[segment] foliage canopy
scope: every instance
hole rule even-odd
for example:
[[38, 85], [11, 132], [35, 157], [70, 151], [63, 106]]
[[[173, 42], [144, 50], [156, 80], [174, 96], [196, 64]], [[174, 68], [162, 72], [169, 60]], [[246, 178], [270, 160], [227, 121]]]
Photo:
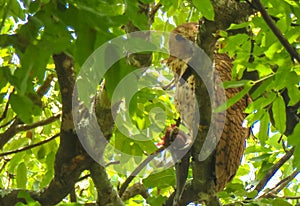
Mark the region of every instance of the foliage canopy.
[[[58, 70], [61, 54], [66, 55], [74, 67], [74, 73], [78, 74], [82, 65], [95, 49], [112, 39], [131, 31], [150, 30], [170, 31], [184, 22], [196, 22], [202, 19], [220, 21], [220, 7], [226, 10], [226, 5], [223, 1], [193, 0], [156, 1], [152, 0], [131, 1], [127, 0], [34, 0], [0, 0], [0, 141], [1, 151], [0, 158], [1, 192], [0, 203], [7, 205], [14, 205], [17, 197], [25, 199], [28, 205], [39, 205], [41, 201], [40, 193], [59, 205], [78, 205], [95, 202], [111, 187], [116, 191], [129, 175], [115, 173], [121, 166], [108, 157], [107, 161], [111, 163], [102, 174], [97, 169], [101, 184], [87, 167], [74, 166], [79, 168], [78, 179], [65, 183], [70, 190], [62, 198], [53, 200], [54, 194], [51, 186], [59, 174], [58, 166], [64, 166], [62, 155], [73, 153], [59, 149], [63, 142], [61, 133], [64, 126], [59, 121], [70, 105], [65, 104], [60, 76]], [[244, 88], [240, 93], [227, 102], [227, 108], [249, 92], [253, 101], [247, 106], [247, 127], [251, 127], [252, 135], [248, 140], [244, 158], [235, 177], [219, 195], [220, 201], [225, 205], [296, 205], [299, 201], [299, 179], [297, 175], [300, 170], [300, 108], [300, 94], [299, 90], [300, 74], [299, 60], [300, 40], [300, 2], [296, 0], [262, 0], [263, 5], [272, 23], [280, 34], [276, 35], [266, 20], [257, 0], [235, 2], [251, 7], [251, 12], [247, 17], [218, 30], [214, 34], [222, 46], [219, 51], [235, 58], [232, 70], [233, 81], [223, 83], [225, 88], [240, 87]], [[113, 146], [126, 154], [140, 156], [148, 155], [155, 151], [165, 128], [172, 124], [177, 115], [170, 95], [160, 88], [146, 89], [138, 91], [130, 103], [129, 114], [133, 124], [124, 124], [121, 128], [114, 128], [110, 140]], [[173, 167], [157, 173], [144, 171], [145, 177], [136, 177], [130, 186], [139, 188], [133, 197], [123, 199], [125, 205], [162, 205], [174, 190], [175, 174]], [[125, 76], [136, 68], [126, 60], [121, 60], [113, 66], [105, 77], [108, 95], [110, 98], [118, 84]], [[161, 63], [168, 55], [153, 52], [150, 70], [152, 78], [163, 77], [161, 83], [166, 85], [174, 77], [167, 68], [161, 69]], [[153, 139], [142, 142], [127, 137], [137, 130], [146, 130]], [[125, 159], [129, 162], [123, 170], [133, 171], [141, 162], [130, 159]], [[158, 108], [166, 114], [164, 121], [157, 121], [159, 112], [153, 113], [153, 108]], [[256, 78], [243, 79], [244, 72], [259, 74]], [[74, 153], [70, 156], [73, 162], [78, 160], [81, 164], [81, 154]], [[10, 194], [15, 200], [5, 199], [5, 194]], [[154, 81], [146, 77], [140, 81]], [[289, 46], [294, 49], [295, 54], [288, 50]], [[154, 123], [157, 130], [148, 127]], [[69, 145], [69, 150], [73, 150], [73, 144]], [[119, 118], [127, 118], [125, 114]], [[101, 185], [109, 185], [101, 189]], [[25, 205], [19, 201], [18, 205]]]

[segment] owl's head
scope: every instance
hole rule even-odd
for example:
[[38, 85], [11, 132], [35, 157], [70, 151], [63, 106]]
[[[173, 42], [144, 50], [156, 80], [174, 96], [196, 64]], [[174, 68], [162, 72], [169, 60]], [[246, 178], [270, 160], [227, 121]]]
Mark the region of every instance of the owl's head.
[[169, 40], [169, 44], [170, 56], [173, 56], [182, 59], [186, 59], [191, 57], [193, 53], [194, 42], [195, 44], [196, 42], [199, 27], [198, 23], [191, 22], [193, 23], [185, 23], [177, 27], [172, 31], [171, 32]]
[[194, 42], [196, 41], [197, 35], [199, 28], [199, 23], [193, 22], [189, 22], [191, 23], [185, 23], [180, 25], [174, 29], [171, 33], [175, 35], [175, 39], [178, 41], [181, 41], [183, 37], [184, 38]]

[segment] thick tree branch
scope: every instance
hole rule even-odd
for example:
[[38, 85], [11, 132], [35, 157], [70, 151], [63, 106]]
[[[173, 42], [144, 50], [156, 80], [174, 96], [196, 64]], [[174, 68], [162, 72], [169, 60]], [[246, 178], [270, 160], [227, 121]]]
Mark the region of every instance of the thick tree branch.
[[[196, 199], [201, 202], [205, 202], [208, 205], [218, 205], [220, 204], [217, 197], [217, 193], [215, 171], [215, 155], [213, 151], [204, 161], [199, 161], [199, 155], [206, 138], [214, 138], [212, 137], [207, 137], [209, 125], [211, 124], [212, 115], [211, 102], [206, 86], [198, 75], [194, 75], [196, 80], [196, 89], [195, 91], [198, 104], [200, 116], [201, 116], [200, 121], [199, 130], [196, 139], [192, 148], [192, 162], [193, 178], [191, 184], [187, 186], [182, 196], [182, 200], [180, 201], [180, 205], [184, 205]], [[213, 62], [215, 46], [217, 39], [216, 34], [218, 30], [225, 30], [233, 23], [240, 23], [247, 20], [248, 16], [253, 13], [253, 9], [246, 3], [239, 3], [234, 0], [213, 0], [212, 2], [215, 13], [215, 21], [210, 21], [206, 20], [202, 21], [200, 27], [199, 26], [198, 44], [210, 58]], [[207, 76], [208, 80], [205, 82], [214, 82], [212, 71], [207, 71]], [[194, 62], [194, 65], [201, 65], [201, 62]]]
[[119, 196], [112, 186], [109, 180], [104, 167], [99, 164], [95, 162], [93, 162], [90, 168], [91, 176], [95, 185], [97, 189], [98, 196], [98, 200], [97, 201], [98, 205], [106, 205], [123, 206], [124, 204]]
[[75, 131], [72, 113], [72, 96], [75, 83], [75, 74], [73, 66], [73, 59], [63, 53], [57, 55], [53, 55], [56, 70], [61, 93], [62, 99], [62, 119], [60, 133], [60, 144], [56, 156], [54, 170], [55, 168], [55, 175], [49, 186], [41, 195], [38, 199], [40, 202], [46, 205], [54, 205], [61, 201], [65, 196], [69, 194], [74, 186], [83, 170], [87, 169], [92, 160], [89, 157], [82, 148]]
[[122, 196], [122, 200], [124, 201], [129, 199], [137, 195], [140, 195], [145, 199], [150, 196], [149, 195], [148, 190], [145, 188], [143, 184], [139, 183], [136, 183], [134, 184], [130, 187], [126, 189], [126, 190]]
[[273, 20], [259, 0], [253, 0], [253, 2], [255, 6], [260, 12], [266, 23], [273, 32], [278, 39], [288, 52], [290, 55], [292, 59], [296, 59], [299, 63], [300, 61], [300, 56], [296, 49], [292, 46], [284, 36], [277, 26], [275, 24]]

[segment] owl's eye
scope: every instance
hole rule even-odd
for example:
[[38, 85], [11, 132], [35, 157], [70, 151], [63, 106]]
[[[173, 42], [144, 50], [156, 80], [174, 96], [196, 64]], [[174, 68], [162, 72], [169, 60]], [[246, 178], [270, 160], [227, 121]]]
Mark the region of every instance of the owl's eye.
[[176, 34], [175, 37], [176, 40], [179, 41], [184, 41], [186, 39], [184, 37], [178, 34]]

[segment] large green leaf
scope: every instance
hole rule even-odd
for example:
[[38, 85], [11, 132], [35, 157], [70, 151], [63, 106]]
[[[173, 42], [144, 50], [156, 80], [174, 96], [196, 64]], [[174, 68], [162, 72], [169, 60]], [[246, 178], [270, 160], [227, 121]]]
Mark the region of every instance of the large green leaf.
[[212, 5], [210, 0], [193, 0], [193, 3], [198, 10], [200, 11], [203, 16], [209, 20], [213, 21], [214, 19], [214, 9]]
[[26, 188], [27, 180], [27, 168], [24, 162], [23, 162], [19, 164], [16, 171], [16, 180], [17, 186], [18, 188], [22, 188], [24, 189]]
[[126, 0], [125, 7], [125, 14], [128, 18], [128, 19], [132, 21], [133, 24], [141, 30], [148, 30], [149, 28], [148, 23], [148, 19], [144, 12], [140, 12], [141, 10], [139, 6], [139, 5], [138, 1], [134, 0]]
[[[233, 97], [228, 100], [224, 103], [214, 110], [214, 112], [220, 112], [225, 110], [233, 105], [241, 99], [249, 92], [253, 85], [253, 82], [251, 81], [243, 81], [244, 86], [243, 90], [242, 90], [237, 94]], [[241, 84], [241, 82], [237, 82], [238, 86], [242, 85]], [[235, 86], [237, 86], [236, 84]]]
[[286, 128], [286, 110], [285, 103], [282, 96], [280, 95], [278, 95], [276, 99], [274, 101], [272, 105], [272, 111], [275, 124], [276, 129], [282, 133], [283, 134], [285, 132]]
[[269, 136], [269, 125], [270, 127], [269, 122], [270, 122], [269, 113], [265, 113], [261, 118], [260, 121], [260, 125], [259, 132], [257, 136], [261, 142], [261, 144], [263, 144], [264, 145]]
[[155, 187], [162, 188], [172, 186], [176, 185], [175, 184], [175, 172], [172, 167], [169, 169], [163, 170], [163, 171], [152, 174], [147, 177], [148, 178], [143, 179], [143, 182], [146, 187]]
[[40, 108], [33, 103], [31, 99], [26, 96], [14, 94], [13, 93], [10, 97], [10, 103], [13, 109], [17, 114], [20, 119], [26, 123], [31, 123], [33, 120], [33, 115], [39, 115], [41, 112], [41, 108]]

